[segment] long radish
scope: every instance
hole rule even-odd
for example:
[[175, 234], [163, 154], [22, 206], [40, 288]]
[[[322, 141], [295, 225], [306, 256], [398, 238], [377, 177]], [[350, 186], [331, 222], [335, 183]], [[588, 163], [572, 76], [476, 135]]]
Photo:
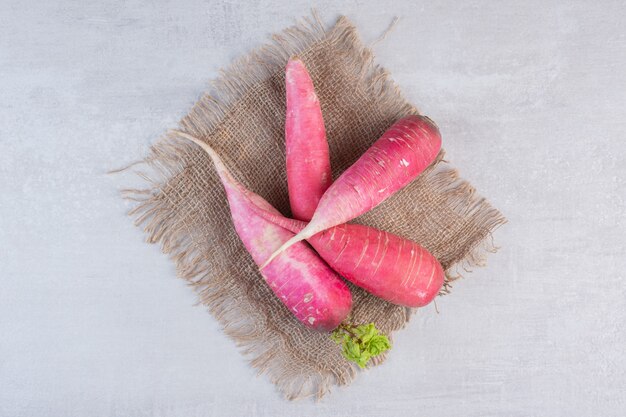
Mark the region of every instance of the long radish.
[[319, 100], [315, 92], [312, 80], [303, 62], [297, 58], [291, 58], [287, 64], [285, 77], [286, 97], [285, 137], [286, 143], [286, 167], [290, 205], [294, 219], [310, 220], [318, 205], [320, 199], [332, 181], [328, 145]]
[[[396, 235], [367, 226], [346, 223], [321, 232], [308, 238], [308, 242], [329, 265], [343, 277], [371, 293], [392, 303], [409, 307], [421, 307], [431, 302], [439, 292], [444, 282], [444, 272], [440, 264], [434, 256], [419, 244]], [[305, 228], [306, 222], [286, 218], [272, 211], [255, 207], [259, 215], [296, 234]]]
[[[339, 325], [348, 315], [352, 304], [351, 294], [347, 286], [333, 270], [304, 242], [292, 247], [261, 272], [268, 285], [288, 309], [307, 327], [321, 331], [330, 331]], [[261, 197], [249, 191], [233, 178], [215, 151], [207, 144], [190, 135], [177, 131], [172, 131], [176, 136], [192, 141], [202, 148], [210, 156], [226, 192], [235, 229], [256, 264], [260, 265], [269, 255], [283, 243], [293, 237], [293, 233], [265, 219], [257, 213], [259, 208], [275, 215], [281, 215], [268, 202]]]
[[[344, 224], [311, 236], [308, 241], [326, 262], [346, 279], [380, 297], [394, 303], [411, 307], [418, 307], [428, 304], [436, 295], [442, 286], [444, 274], [439, 262], [425, 249], [412, 241], [366, 226]], [[314, 89], [313, 83], [304, 64], [300, 59], [291, 58], [286, 67], [286, 101], [287, 107], [285, 125], [287, 175], [290, 201], [293, 217], [300, 220], [310, 221], [322, 196], [331, 183], [331, 176], [328, 146], [320, 104]], [[307, 224], [258, 209], [264, 217], [296, 233], [300, 232]]]
[[370, 210], [417, 177], [435, 159], [441, 148], [441, 139], [438, 128], [428, 117], [413, 115], [398, 120], [350, 167], [329, 187], [322, 197], [311, 220], [305, 228], [283, 245], [268, 258], [262, 266], [268, 265], [277, 255], [295, 243], [303, 240], [331, 227], [342, 224]]

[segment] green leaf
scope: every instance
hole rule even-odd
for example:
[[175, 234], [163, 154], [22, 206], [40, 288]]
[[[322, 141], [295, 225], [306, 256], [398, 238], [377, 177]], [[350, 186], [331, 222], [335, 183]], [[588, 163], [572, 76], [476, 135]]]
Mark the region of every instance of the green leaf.
[[375, 327], [373, 323], [372, 323], [362, 326], [358, 326], [357, 329], [361, 328], [359, 336], [363, 343], [367, 344], [372, 338], [378, 334], [378, 330]]
[[337, 344], [341, 344], [343, 342], [345, 333], [344, 333], [338, 328], [331, 333], [331, 339], [337, 343]]
[[348, 339], [344, 345], [342, 353], [346, 359], [353, 361], [358, 363], [361, 357], [361, 349], [358, 343], [351, 339]]
[[347, 360], [355, 362], [360, 368], [365, 368], [370, 359], [391, 348], [391, 345], [387, 336], [381, 335], [373, 323], [368, 323], [357, 326], [349, 324], [343, 324], [333, 331], [331, 335], [331, 339], [342, 346], [342, 354]]
[[360, 356], [356, 362], [357, 363], [359, 367], [364, 368], [366, 367], [367, 363], [372, 355], [369, 352], [365, 351], [363, 352], [362, 352]]
[[378, 355], [390, 349], [391, 345], [386, 335], [376, 335], [371, 339], [367, 345], [368, 351], [374, 356]]

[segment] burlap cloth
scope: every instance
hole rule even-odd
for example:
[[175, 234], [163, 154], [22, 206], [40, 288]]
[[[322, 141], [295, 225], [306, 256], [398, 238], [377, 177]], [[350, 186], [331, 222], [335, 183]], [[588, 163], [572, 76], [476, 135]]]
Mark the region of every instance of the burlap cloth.
[[[126, 196], [139, 202], [130, 213], [147, 233], [149, 243], [159, 242], [176, 263], [179, 276], [188, 281], [211, 312], [259, 373], [266, 373], [284, 395], [291, 399], [307, 395], [323, 396], [333, 384], [349, 384], [358, 372], [356, 366], [342, 358], [339, 347], [326, 334], [314, 332], [302, 326], [271, 292], [233, 229], [226, 198], [210, 160], [195, 146], [164, 137], [154, 145], [144, 161], [150, 172], [141, 174], [148, 184], [144, 190], [127, 190]], [[290, 215], [285, 170], [284, 130], [285, 107], [284, 66], [291, 55], [297, 54], [305, 61], [320, 99], [326, 126], [335, 178], [361, 155], [396, 119], [418, 111], [403, 98], [384, 70], [374, 64], [371, 51], [362, 45], [352, 24], [343, 16], [329, 31], [314, 17], [275, 35], [272, 43], [237, 61], [217, 79], [181, 122], [178, 128], [209, 142], [219, 153], [241, 182], [265, 198], [284, 214]], [[486, 251], [491, 249], [490, 234], [504, 219], [442, 160], [442, 153], [436, 163], [411, 184], [374, 210], [356, 220], [419, 242], [434, 254], [448, 272], [460, 265], [466, 267], [480, 264]], [[390, 335], [405, 325], [411, 314], [410, 309], [393, 305], [352, 286], [354, 303], [352, 320], [357, 323], [375, 322], [382, 331]], [[372, 365], [383, 362], [384, 356], [373, 361]]]

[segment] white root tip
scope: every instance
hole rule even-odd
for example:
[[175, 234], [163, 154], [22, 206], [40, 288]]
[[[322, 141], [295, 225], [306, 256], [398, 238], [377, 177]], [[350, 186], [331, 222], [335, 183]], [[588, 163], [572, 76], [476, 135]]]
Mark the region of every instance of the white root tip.
[[294, 244], [301, 241], [305, 239], [305, 237], [301, 237], [299, 233], [286, 242], [278, 249], [272, 253], [268, 259], [261, 265], [260, 269], [262, 270], [270, 263], [279, 255], [290, 247]]
[[196, 144], [202, 148], [211, 155], [215, 153], [208, 145], [197, 138], [184, 132], [174, 129], [169, 129], [167, 132], [168, 135], [180, 137], [190, 141]]
[[215, 164], [217, 168], [221, 169], [225, 169], [223, 162], [215, 150], [208, 144], [193, 136], [175, 129], [168, 130], [168, 134], [174, 136], [185, 139], [194, 143], [203, 149], [211, 158]]
[[272, 261], [279, 255], [293, 245], [299, 242], [307, 239], [317, 233], [317, 231], [310, 227], [311, 223], [310, 222], [307, 226], [294, 236], [283, 244], [283, 245], [271, 254], [267, 261], [262, 264], [260, 268], [262, 270]]
[[232, 176], [228, 170], [220, 157], [214, 149], [208, 144], [193, 136], [175, 129], [170, 129], [167, 133], [172, 136], [175, 136], [193, 142], [201, 148], [208, 154], [212, 161], [221, 179], [229, 182], [234, 184], [238, 184], [236, 180]]

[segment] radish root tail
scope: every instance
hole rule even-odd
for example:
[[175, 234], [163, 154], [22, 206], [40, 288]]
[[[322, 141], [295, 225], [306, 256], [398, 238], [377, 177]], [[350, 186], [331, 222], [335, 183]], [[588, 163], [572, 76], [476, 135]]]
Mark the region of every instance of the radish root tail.
[[262, 270], [273, 260], [279, 255], [293, 245], [299, 242], [307, 239], [319, 232], [321, 230], [316, 230], [313, 228], [317, 227], [312, 223], [310, 223], [292, 238], [285, 242], [282, 246], [272, 253], [272, 255], [263, 264], [260, 268]]

